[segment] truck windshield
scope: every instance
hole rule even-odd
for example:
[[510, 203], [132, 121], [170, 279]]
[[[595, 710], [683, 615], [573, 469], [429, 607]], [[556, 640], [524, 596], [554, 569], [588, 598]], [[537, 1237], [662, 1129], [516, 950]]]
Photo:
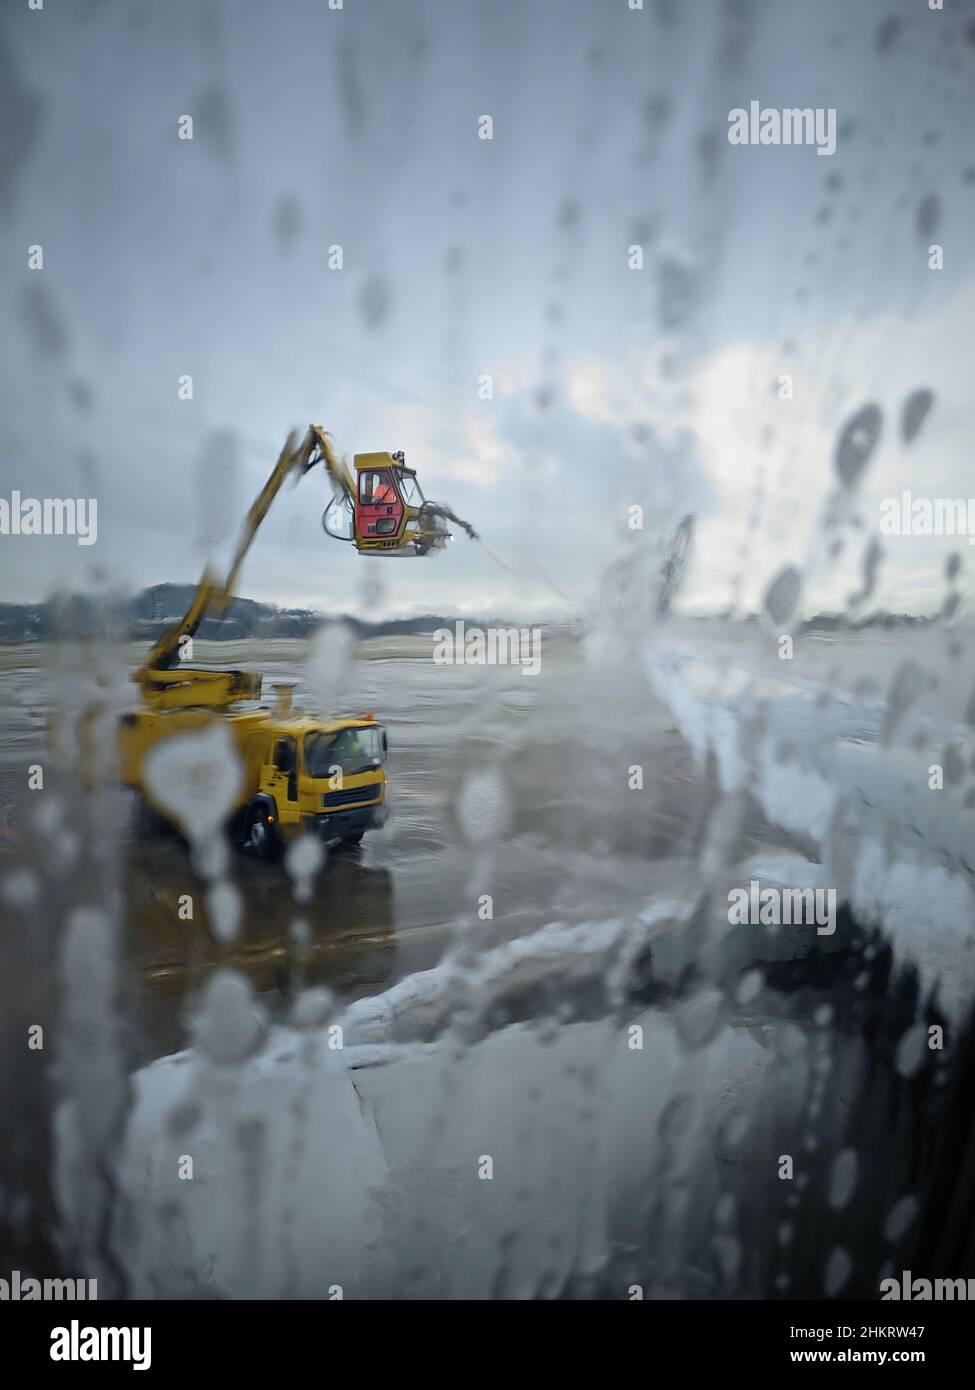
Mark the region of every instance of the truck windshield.
[[306, 773], [313, 778], [325, 778], [332, 775], [331, 769], [337, 766], [347, 775], [364, 772], [383, 761], [380, 726], [370, 726], [363, 728], [346, 728], [335, 733], [316, 732], [306, 735], [304, 747]]

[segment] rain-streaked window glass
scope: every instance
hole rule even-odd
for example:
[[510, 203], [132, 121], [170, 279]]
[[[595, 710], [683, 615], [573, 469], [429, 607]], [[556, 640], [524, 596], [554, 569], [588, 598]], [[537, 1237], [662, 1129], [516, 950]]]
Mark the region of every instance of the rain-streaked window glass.
[[0, 1277], [95, 1279], [101, 1298], [770, 1300], [915, 1298], [914, 1281], [962, 1280], [975, 1298], [972, 1114], [975, 972], [975, 679], [972, 422], [975, 11], [969, 1], [493, 0], [489, 3], [217, 0], [50, 2], [0, 14], [0, 280], [8, 345], [0, 393], [0, 955], [3, 1113], [16, 1120], [0, 1148]]

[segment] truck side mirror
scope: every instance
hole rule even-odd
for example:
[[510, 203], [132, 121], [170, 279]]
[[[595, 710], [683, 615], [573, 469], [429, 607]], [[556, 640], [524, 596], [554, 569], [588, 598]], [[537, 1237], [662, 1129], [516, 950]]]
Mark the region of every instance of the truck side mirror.
[[291, 773], [294, 769], [294, 750], [291, 744], [283, 740], [276, 745], [274, 760], [274, 767], [281, 773]]
[[386, 731], [383, 728], [381, 735], [381, 742], [383, 757], [385, 758], [388, 752], [388, 743]]

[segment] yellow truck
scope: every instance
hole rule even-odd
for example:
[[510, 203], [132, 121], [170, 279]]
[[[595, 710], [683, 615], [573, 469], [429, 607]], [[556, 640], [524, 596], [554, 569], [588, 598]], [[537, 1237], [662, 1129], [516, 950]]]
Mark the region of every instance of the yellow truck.
[[[253, 708], [262, 695], [263, 677], [259, 672], [187, 665], [195, 632], [211, 607], [223, 614], [231, 600], [239, 569], [256, 532], [284, 481], [322, 461], [335, 482], [340, 476], [325, 432], [314, 425], [300, 445], [290, 436], [267, 483], [249, 511], [227, 580], [221, 584], [206, 570], [185, 616], [158, 640], [134, 678], [141, 688], [141, 706], [119, 716], [117, 749], [122, 780], [137, 791], [151, 811], [172, 823], [175, 817], [153, 799], [146, 759], [165, 739], [202, 731], [218, 720], [230, 733], [242, 767], [239, 797], [228, 824], [236, 841], [264, 859], [274, 859], [291, 837], [308, 832], [326, 839], [358, 844], [366, 830], [381, 827], [386, 817], [386, 732], [370, 712], [360, 717], [326, 718], [292, 708], [291, 687], [277, 686], [274, 706]], [[406, 524], [401, 513], [396, 525]]]
[[324, 720], [305, 712], [283, 708], [280, 698], [274, 708], [215, 715], [204, 709], [141, 709], [123, 713], [118, 724], [118, 748], [122, 780], [138, 791], [151, 810], [165, 821], [173, 818], [155, 801], [144, 773], [145, 757], [165, 739], [201, 731], [218, 716], [230, 733], [241, 763], [239, 802], [227, 826], [234, 841], [260, 858], [275, 860], [288, 840], [300, 833], [312, 833], [324, 840], [358, 844], [367, 830], [381, 827], [386, 820], [386, 731], [369, 713], [360, 718]]

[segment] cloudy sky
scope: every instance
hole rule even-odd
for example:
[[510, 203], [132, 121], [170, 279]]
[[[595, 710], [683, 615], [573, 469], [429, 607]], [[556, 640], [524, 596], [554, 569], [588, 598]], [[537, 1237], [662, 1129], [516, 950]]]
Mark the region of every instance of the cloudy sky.
[[[447, 553], [422, 561], [370, 561], [321, 535], [326, 483], [314, 474], [280, 497], [241, 578], [245, 596], [332, 611], [560, 614], [587, 610], [616, 560], [655, 549], [684, 514], [696, 516], [695, 548], [683, 602], [701, 611], [758, 606], [769, 580], [787, 563], [802, 569], [806, 611], [844, 606], [888, 495], [973, 496], [971, 346], [975, 314], [975, 2], [949, 0], [943, 13], [911, 0], [647, 0], [417, 0], [275, 0], [47, 0], [41, 12], [10, 1], [0, 17], [0, 284], [5, 346], [0, 384], [0, 495], [97, 497], [98, 545], [81, 549], [69, 539], [0, 536], [0, 599], [34, 600], [63, 585], [140, 586], [196, 578], [207, 556], [221, 557], [290, 428], [323, 423], [344, 453], [403, 448], [426, 490], [477, 525], [491, 554], [459, 536]], [[942, 602], [949, 538], [886, 539], [873, 600], [895, 610], [930, 611]], [[730, 146], [727, 113], [755, 99], [765, 107], [835, 107], [838, 148], [830, 158], [807, 146]], [[835, 445], [845, 420], [870, 401], [883, 412], [881, 436], [856, 488], [836, 495]], [[903, 401], [921, 387], [935, 399], [918, 437], [902, 438]], [[628, 507], [644, 507], [645, 531], [627, 532]], [[44, 270], [28, 270], [28, 247], [43, 246]], [[929, 244], [942, 245], [944, 269], [929, 269]], [[193, 400], [178, 399], [180, 376], [193, 376]], [[193, 116], [193, 140], [177, 138], [182, 116]], [[493, 140], [477, 138], [483, 115], [493, 119]], [[329, 269], [331, 246], [342, 246], [343, 269]]]

